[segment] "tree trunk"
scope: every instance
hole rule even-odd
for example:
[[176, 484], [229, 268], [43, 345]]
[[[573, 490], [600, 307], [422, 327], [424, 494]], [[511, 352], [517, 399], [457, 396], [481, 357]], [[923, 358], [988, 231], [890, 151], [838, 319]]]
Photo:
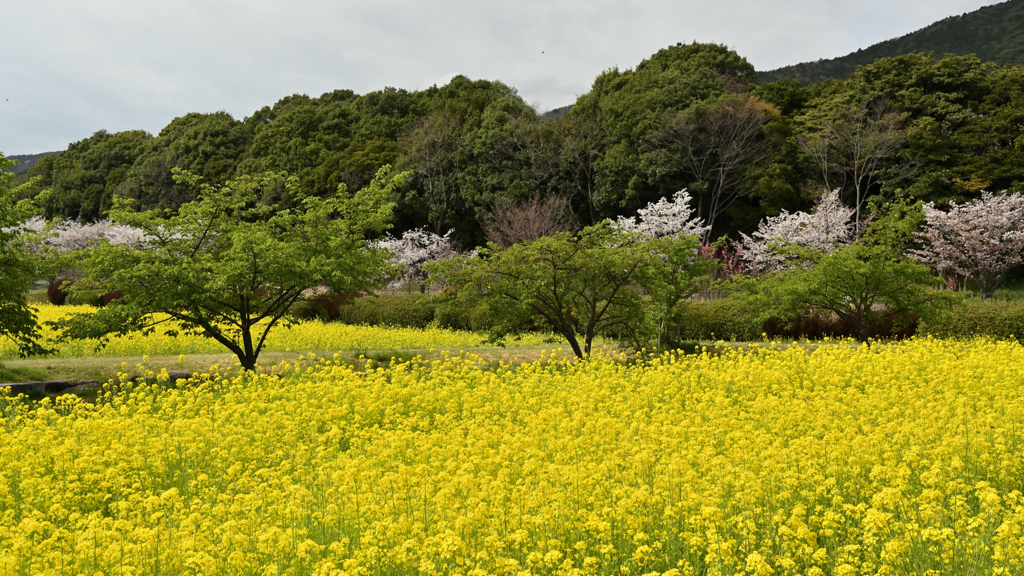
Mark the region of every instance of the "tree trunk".
[[257, 354], [243, 354], [239, 355], [236, 355], [244, 370], [251, 372], [255, 371], [256, 364], [258, 356]]

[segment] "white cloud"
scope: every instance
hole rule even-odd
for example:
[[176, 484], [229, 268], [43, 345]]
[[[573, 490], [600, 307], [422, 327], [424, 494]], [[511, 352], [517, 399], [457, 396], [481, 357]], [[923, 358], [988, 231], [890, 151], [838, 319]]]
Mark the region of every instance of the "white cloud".
[[9, 56], [0, 90], [0, 151], [10, 154], [60, 149], [99, 130], [143, 129], [156, 133], [174, 117], [188, 112], [225, 110], [240, 118], [291, 93], [318, 94], [343, 87], [362, 93], [390, 86], [416, 90], [442, 83], [455, 74], [502, 81], [518, 89], [525, 100], [546, 109], [566, 105], [588, 90], [595, 75], [611, 67], [630, 68], [659, 49], [677, 42], [718, 42], [732, 47], [761, 70], [809, 60], [834, 57], [912, 31], [946, 16], [976, 9], [992, 0], [868, 0], [860, 3], [814, 0], [720, 0], [712, 3], [695, 0], [524, 0], [515, 3], [490, 0], [409, 1], [257, 0], [171, 0], [157, 3], [126, 0], [35, 0], [3, 9], [6, 29], [0, 47]]

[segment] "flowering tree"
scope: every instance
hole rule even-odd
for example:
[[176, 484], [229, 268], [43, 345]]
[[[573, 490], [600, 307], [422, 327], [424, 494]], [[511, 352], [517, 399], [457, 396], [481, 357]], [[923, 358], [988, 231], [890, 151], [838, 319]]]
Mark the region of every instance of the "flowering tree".
[[752, 285], [755, 291], [754, 305], [762, 311], [761, 319], [773, 318], [794, 319], [812, 310], [834, 314], [856, 330], [861, 341], [867, 341], [873, 334], [873, 327], [888, 319], [897, 327], [905, 326], [916, 318], [926, 320], [955, 304], [958, 299], [955, 293], [936, 289], [943, 283], [927, 266], [906, 258], [905, 247], [912, 237], [922, 217], [920, 203], [912, 205], [900, 201], [889, 205], [868, 224], [863, 236], [846, 246], [836, 247], [829, 252], [798, 246], [789, 246], [790, 250], [811, 265], [790, 267], [769, 275]]
[[55, 247], [59, 253], [81, 250], [99, 245], [103, 239], [114, 245], [140, 246], [144, 241], [146, 235], [141, 229], [121, 224], [117, 224], [108, 219], [92, 223], [83, 223], [75, 221], [68, 222], [54, 229], [55, 235], [46, 242]]
[[456, 252], [452, 244], [451, 229], [442, 236], [422, 229], [407, 230], [399, 239], [388, 234], [381, 240], [374, 243], [375, 248], [387, 250], [393, 255], [391, 263], [401, 271], [401, 275], [391, 283], [392, 288], [407, 283], [419, 283], [422, 291], [428, 275], [423, 269], [424, 264], [431, 261], [455, 257]]
[[989, 299], [1002, 281], [1009, 269], [1024, 262], [1024, 197], [1020, 193], [995, 195], [985, 191], [980, 199], [960, 204], [952, 203], [949, 212], [943, 212], [930, 203], [924, 207], [925, 221], [924, 230], [916, 236], [922, 244], [921, 249], [911, 251], [912, 257], [942, 272], [952, 272], [973, 278], [981, 285], [982, 299]]
[[786, 251], [787, 246], [795, 246], [828, 254], [838, 246], [847, 245], [854, 239], [855, 223], [850, 219], [856, 211], [843, 205], [837, 189], [824, 193], [811, 213], [782, 211], [779, 216], [765, 218], [751, 237], [742, 233], [742, 256], [756, 271], [777, 271], [785, 268], [795, 258]]
[[691, 198], [687, 190], [682, 190], [675, 193], [671, 202], [664, 198], [655, 203], [651, 203], [638, 211], [638, 217], [620, 217], [615, 224], [618, 229], [625, 231], [639, 233], [654, 239], [680, 236], [703, 236], [711, 227], [702, 225], [702, 220], [694, 215], [694, 211], [690, 208]]

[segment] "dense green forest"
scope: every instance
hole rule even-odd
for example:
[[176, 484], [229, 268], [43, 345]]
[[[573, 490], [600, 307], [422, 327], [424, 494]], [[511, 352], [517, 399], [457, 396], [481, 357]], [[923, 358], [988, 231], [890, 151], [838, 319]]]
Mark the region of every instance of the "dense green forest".
[[[456, 77], [443, 86], [414, 91], [390, 88], [361, 95], [342, 89], [315, 97], [293, 94], [240, 120], [224, 112], [188, 114], [173, 120], [155, 136], [144, 131], [98, 132], [57, 155], [42, 158], [18, 179], [39, 176], [52, 193], [45, 202], [47, 216], [87, 220], [101, 219], [115, 195], [136, 199], [138, 208], [174, 208], [191, 199], [192, 189], [174, 183], [172, 168], [186, 169], [215, 184], [239, 175], [276, 171], [298, 175], [302, 190], [325, 196], [343, 184], [354, 190], [366, 184], [383, 163], [414, 174], [395, 195], [395, 233], [423, 226], [440, 234], [451, 228], [460, 246], [472, 247], [484, 242], [484, 226], [496, 206], [520, 203], [535, 195], [562, 198], [579, 225], [635, 212], [650, 202], [687, 187], [700, 214], [713, 228], [704, 240], [753, 230], [764, 216], [808, 208], [826, 187], [841, 188], [845, 203], [865, 210], [869, 201], [891, 199], [900, 189], [914, 198], [940, 202], [976, 198], [983, 189], [1024, 191], [1024, 67], [987, 63], [974, 56], [905, 55], [881, 59], [859, 68], [846, 80], [828, 80], [804, 87], [793, 79], [762, 83], [750, 62], [722, 45], [693, 43], [666, 47], [631, 69], [604, 71], [567, 112], [541, 115], [525, 103], [515, 89], [500, 82]], [[289, 199], [282, 188], [264, 200], [286, 206]]]
[[869, 64], [880, 58], [916, 53], [933, 53], [937, 55], [977, 55], [981, 60], [1004, 64], [1024, 65], [1024, 0], [1010, 0], [999, 4], [983, 7], [976, 11], [944, 19], [912, 33], [882, 42], [842, 57], [798, 64], [760, 73], [759, 80], [767, 82], [793, 78], [805, 85], [831, 78], [843, 79], [852, 74], [857, 67]]

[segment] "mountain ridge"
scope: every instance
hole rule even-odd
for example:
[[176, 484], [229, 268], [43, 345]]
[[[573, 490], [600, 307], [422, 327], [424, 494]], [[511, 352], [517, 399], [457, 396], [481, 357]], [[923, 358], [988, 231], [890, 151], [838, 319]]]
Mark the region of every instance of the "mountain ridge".
[[758, 78], [762, 83], [794, 78], [804, 85], [831, 78], [842, 79], [850, 75], [857, 67], [869, 64], [880, 58], [913, 53], [933, 53], [937, 58], [949, 54], [962, 55], [975, 54], [979, 59], [1000, 64], [1024, 64], [1024, 0], [1010, 0], [1000, 3], [982, 7], [975, 11], [945, 18], [911, 33], [881, 42], [840, 57], [796, 64], [768, 71], [758, 72]]

